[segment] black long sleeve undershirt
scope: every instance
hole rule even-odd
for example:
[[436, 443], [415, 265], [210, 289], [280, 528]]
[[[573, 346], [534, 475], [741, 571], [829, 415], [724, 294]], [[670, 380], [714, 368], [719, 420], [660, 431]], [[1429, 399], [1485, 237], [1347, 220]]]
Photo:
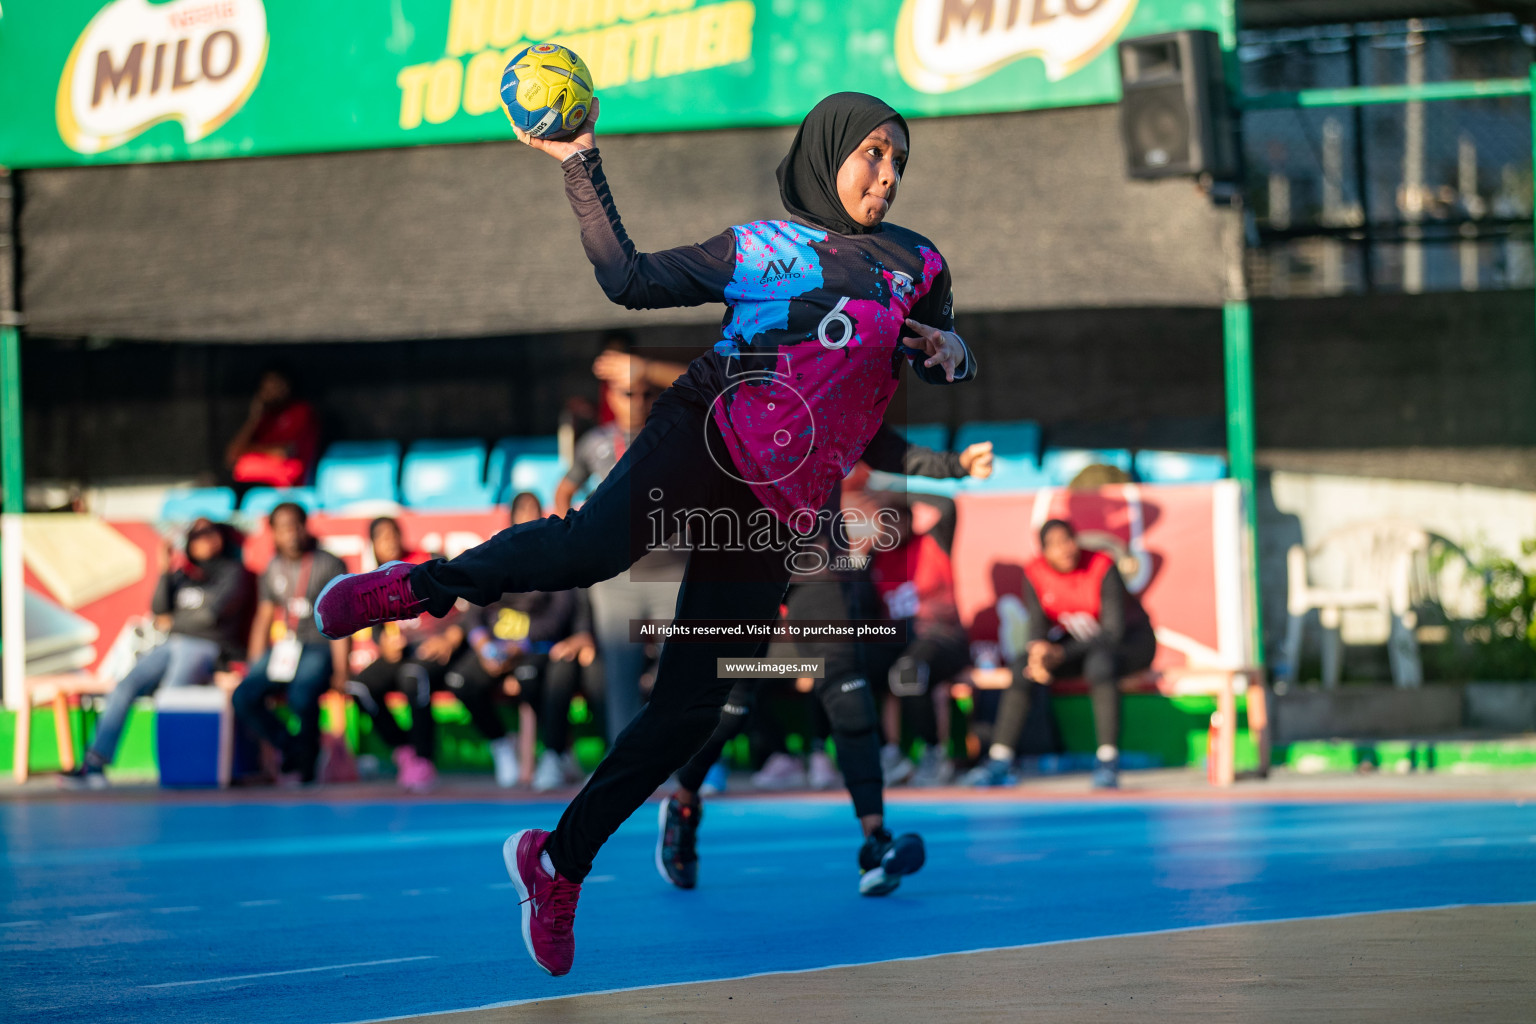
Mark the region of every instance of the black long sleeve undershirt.
[[873, 469], [891, 473], [932, 478], [955, 478], [969, 475], [961, 465], [959, 453], [943, 452], [913, 444], [887, 424], [882, 424], [863, 452], [862, 460]]

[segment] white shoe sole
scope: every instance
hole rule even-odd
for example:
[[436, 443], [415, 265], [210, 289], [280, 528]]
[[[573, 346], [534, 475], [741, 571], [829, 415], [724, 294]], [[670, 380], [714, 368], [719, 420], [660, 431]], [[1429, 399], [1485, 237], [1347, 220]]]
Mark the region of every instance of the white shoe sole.
[[669, 800], [664, 798], [660, 806], [660, 811], [658, 819], [658, 835], [655, 849], [654, 862], [659, 875], [670, 887], [673, 883], [665, 868], [665, 864], [663, 850], [665, 838]]
[[[898, 888], [902, 878], [915, 873], [923, 866], [927, 858], [919, 836], [915, 849], [917, 860], [916, 864], [906, 863], [899, 865], [895, 863], [900, 853], [908, 854], [909, 861], [914, 853], [914, 846], [910, 845], [903, 849], [894, 848], [887, 852], [880, 865], [862, 874], [859, 880], [859, 893], [865, 896], [887, 896]], [[887, 865], [896, 870], [888, 872]]]
[[[344, 634], [340, 636], [333, 636], [326, 631], [320, 615], [319, 609], [330, 589], [342, 581], [363, 573], [348, 574], [344, 573], [335, 577], [325, 585], [315, 599], [312, 617], [317, 630], [324, 636], [333, 640], [343, 639], [353, 634]], [[375, 571], [395, 565], [407, 564], [400, 560], [394, 560], [377, 567]]]
[[503, 849], [504, 862], [511, 881], [518, 895], [521, 915], [521, 932], [525, 947], [530, 957], [540, 969], [553, 976], [552, 972], [537, 960], [531, 938], [531, 918], [533, 909], [529, 894], [517, 868], [517, 852], [520, 841], [530, 830], [523, 830], [513, 834], [504, 842]]

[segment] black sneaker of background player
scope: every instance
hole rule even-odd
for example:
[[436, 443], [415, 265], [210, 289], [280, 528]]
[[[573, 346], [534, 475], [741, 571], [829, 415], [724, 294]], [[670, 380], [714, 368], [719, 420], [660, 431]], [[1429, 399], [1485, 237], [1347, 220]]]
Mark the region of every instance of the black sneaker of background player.
[[681, 889], [692, 889], [696, 886], [697, 870], [696, 835], [702, 819], [702, 804], [685, 804], [670, 796], [661, 805], [659, 820], [659, 832], [655, 856], [657, 870], [665, 880]]
[[861, 895], [882, 896], [893, 892], [899, 885], [902, 877], [916, 872], [925, 863], [925, 850], [922, 838], [913, 832], [893, 838], [889, 831], [883, 828], [868, 836], [859, 853], [860, 880], [859, 889]]
[[103, 766], [92, 753], [87, 753], [80, 764], [68, 771], [59, 772], [60, 783], [66, 788], [99, 790], [108, 788], [109, 784], [104, 774]]

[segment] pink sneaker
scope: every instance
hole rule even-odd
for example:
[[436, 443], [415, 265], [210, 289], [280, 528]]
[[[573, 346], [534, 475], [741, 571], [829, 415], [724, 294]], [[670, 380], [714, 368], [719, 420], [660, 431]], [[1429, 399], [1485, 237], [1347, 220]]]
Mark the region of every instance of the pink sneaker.
[[397, 780], [400, 786], [410, 792], [421, 793], [430, 792], [435, 786], [437, 775], [435, 766], [431, 760], [421, 757], [412, 747], [405, 746], [395, 749], [392, 757], [397, 767]]
[[504, 862], [521, 902], [521, 929], [526, 948], [536, 964], [554, 977], [569, 973], [574, 957], [573, 921], [581, 886], [557, 875], [551, 876], [541, 865], [540, 859], [550, 834], [544, 830], [531, 829], [518, 832], [507, 839], [503, 848]]
[[316, 626], [322, 634], [332, 639], [341, 639], [378, 623], [415, 617], [423, 612], [426, 602], [416, 597], [409, 584], [409, 574], [416, 566], [400, 561], [391, 561], [370, 572], [336, 576], [322, 589], [315, 603], [314, 616]]

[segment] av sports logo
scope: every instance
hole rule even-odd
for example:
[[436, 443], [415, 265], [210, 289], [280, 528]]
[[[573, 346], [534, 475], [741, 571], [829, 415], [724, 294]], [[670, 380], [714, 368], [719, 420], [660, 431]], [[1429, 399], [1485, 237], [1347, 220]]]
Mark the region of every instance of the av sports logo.
[[788, 279], [798, 279], [803, 275], [794, 268], [800, 259], [796, 256], [787, 259], [773, 260], [768, 260], [758, 284], [773, 284]]
[[896, 34], [897, 66], [904, 79], [917, 90], [930, 93], [949, 92], [973, 84], [1010, 63], [1031, 56], [1042, 59], [1048, 80], [1057, 81], [1082, 68], [1120, 36], [1136, 7], [1137, 0], [904, 0], [898, 19]]
[[88, 155], [118, 147], [162, 121], [179, 120], [187, 143], [199, 141], [223, 125], [240, 110], [255, 89], [265, 65], [268, 49], [267, 16], [262, 0], [179, 0], [156, 5], [144, 0], [113, 0], [94, 17], [79, 37], [64, 66], [57, 93], [56, 116], [60, 136], [70, 148]]

